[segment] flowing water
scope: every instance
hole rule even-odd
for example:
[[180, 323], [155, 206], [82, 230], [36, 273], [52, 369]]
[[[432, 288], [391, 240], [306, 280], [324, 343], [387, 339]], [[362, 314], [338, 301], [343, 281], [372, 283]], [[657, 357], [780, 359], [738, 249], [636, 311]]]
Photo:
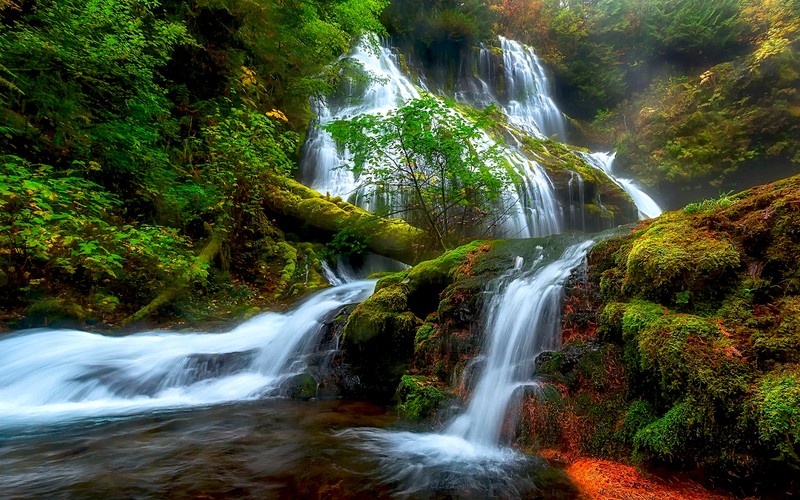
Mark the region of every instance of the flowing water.
[[551, 97], [551, 86], [544, 69], [533, 49], [515, 41], [499, 37], [503, 55], [507, 101], [502, 107], [510, 123], [536, 137], [552, 137], [561, 141], [566, 141], [566, 126], [564, 117]]
[[290, 377], [304, 371], [304, 357], [316, 346], [323, 328], [323, 321], [347, 304], [361, 301], [370, 295], [375, 281], [357, 281], [317, 293], [288, 313], [267, 313], [260, 315], [225, 333], [195, 333], [149, 332], [122, 337], [112, 337], [80, 331], [44, 330], [24, 331], [4, 338], [0, 343], [0, 427], [56, 422], [87, 417], [108, 417], [156, 410], [203, 406], [234, 401], [251, 400], [272, 394]]
[[376, 37], [367, 37], [352, 50], [348, 57], [360, 65], [365, 75], [371, 78], [364, 89], [346, 81], [337, 102], [329, 102], [323, 99], [312, 101], [312, 109], [318, 118], [309, 128], [301, 162], [301, 179], [308, 186], [324, 194], [328, 193], [332, 196], [340, 196], [347, 199], [356, 194], [358, 184], [351, 171], [343, 167], [352, 157], [345, 151], [339, 152], [331, 135], [319, 127], [336, 120], [351, 118], [358, 115], [385, 113], [397, 108], [407, 101], [421, 97], [420, 92], [400, 70], [395, 56], [387, 45], [379, 42]]
[[[318, 120], [310, 126], [301, 163], [301, 181], [321, 193], [340, 196], [368, 209], [384, 206], [388, 202], [363, 189], [356, 178], [345, 166], [351, 158], [347, 151], [338, 151], [332, 136], [318, 127], [335, 120], [351, 118], [358, 115], [386, 113], [421, 95], [420, 90], [401, 72], [391, 47], [368, 38], [362, 41], [348, 56], [360, 65], [372, 80], [352, 96], [352, 87], [345, 86], [338, 100], [319, 100], [312, 103]], [[504, 204], [511, 208], [498, 237], [536, 237], [559, 233], [562, 227], [562, 211], [554, 195], [552, 182], [539, 164], [528, 159], [514, 149], [500, 144], [501, 154], [517, 173], [512, 190], [507, 193]], [[518, 97], [510, 103], [520, 119], [523, 112], [534, 112], [537, 94], [524, 93], [524, 87], [544, 74], [541, 66], [531, 65], [533, 59], [512, 55], [512, 59], [519, 60], [507, 77], [515, 79]], [[491, 147], [496, 142], [484, 133], [474, 146], [479, 150]], [[522, 47], [514, 42], [505, 41], [510, 48]], [[538, 117], [529, 119], [527, 123], [532, 127]], [[539, 82], [540, 87], [546, 90], [548, 84]], [[546, 112], [541, 116], [551, 116]]]
[[542, 465], [534, 459], [499, 443], [504, 427], [513, 426], [515, 405], [524, 387], [536, 385], [534, 364], [537, 354], [558, 348], [564, 281], [574, 268], [581, 264], [593, 242], [589, 240], [570, 245], [559, 255], [553, 255], [553, 249], [538, 247], [539, 256], [529, 263], [518, 259], [513, 269], [490, 286], [490, 298], [486, 304], [485, 344], [483, 350], [483, 366], [466, 409], [439, 433], [417, 433], [365, 428], [353, 429], [340, 433], [357, 447], [379, 459], [382, 468], [375, 474], [385, 482], [399, 484], [395, 493], [401, 496], [414, 496], [429, 491], [458, 491], [467, 496], [494, 495], [504, 497], [529, 496], [537, 487], [536, 479], [531, 476], [531, 471]]
[[659, 216], [663, 211], [656, 202], [648, 195], [639, 188], [632, 180], [616, 177], [613, 172], [613, 163], [617, 153], [594, 152], [596, 153], [581, 153], [588, 163], [592, 166], [603, 171], [629, 195], [634, 202], [638, 210], [640, 218], [653, 218]]

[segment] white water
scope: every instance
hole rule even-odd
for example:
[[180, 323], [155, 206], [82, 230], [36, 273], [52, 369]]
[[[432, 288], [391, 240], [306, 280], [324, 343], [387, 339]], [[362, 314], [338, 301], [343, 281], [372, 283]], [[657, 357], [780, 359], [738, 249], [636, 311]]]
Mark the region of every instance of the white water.
[[344, 305], [364, 300], [374, 290], [374, 281], [359, 281], [324, 290], [310, 297], [292, 311], [284, 313], [264, 313], [225, 333], [195, 333], [149, 332], [123, 337], [111, 337], [75, 330], [43, 330], [24, 331], [0, 341], [0, 425], [58, 421], [91, 416], [111, 416], [160, 409], [199, 406], [258, 398], [276, 390], [289, 376], [304, 371], [303, 355], [313, 349], [323, 326], [321, 321]]
[[[310, 128], [301, 163], [301, 176], [304, 183], [321, 193], [345, 197], [367, 209], [386, 203], [367, 193], [359, 193], [359, 182], [345, 166], [351, 158], [347, 151], [339, 153], [331, 136], [317, 126], [363, 114], [386, 113], [398, 108], [406, 101], [420, 97], [420, 92], [400, 70], [390, 47], [381, 45], [377, 53], [373, 48], [374, 41], [366, 40], [353, 49], [349, 56], [362, 65], [365, 72], [374, 76], [364, 96], [357, 99], [358, 104], [346, 103], [337, 107], [321, 100], [313, 104], [319, 121]], [[554, 195], [552, 183], [539, 164], [526, 158], [514, 149], [501, 144], [501, 154], [514, 168], [518, 175], [510, 192], [506, 195], [505, 204], [510, 206], [508, 218], [504, 222], [499, 236], [510, 237], [534, 237], [560, 233], [562, 225], [562, 213]], [[518, 69], [513, 72], [520, 80], [516, 87], [521, 87], [531, 78], [538, 78], [539, 74], [525, 71], [535, 71], [536, 65], [526, 69]], [[485, 134], [475, 145], [479, 150], [490, 147], [496, 142]], [[520, 111], [534, 111], [533, 103], [514, 107]]]
[[347, 152], [338, 153], [335, 142], [329, 134], [318, 126], [364, 114], [373, 114], [386, 113], [400, 107], [404, 102], [421, 97], [420, 92], [402, 73], [398, 67], [396, 59], [390, 48], [377, 42], [374, 36], [364, 40], [355, 47], [348, 56], [361, 65], [363, 70], [373, 78], [363, 95], [356, 96], [340, 106], [332, 106], [323, 100], [312, 102], [313, 111], [317, 114], [318, 123], [312, 125], [309, 130], [301, 163], [301, 176], [304, 183], [323, 194], [328, 193], [332, 196], [340, 196], [346, 199], [356, 193], [357, 181], [350, 170], [342, 167], [352, 158]]
[[377, 429], [350, 429], [341, 435], [354, 441], [355, 445], [380, 459], [385, 480], [399, 482], [413, 489], [399, 493], [413, 495], [415, 488], [424, 490], [431, 483], [454, 477], [468, 480], [471, 476], [488, 474], [510, 483], [519, 479], [509, 477], [513, 468], [528, 460], [525, 456], [499, 444], [500, 435], [507, 420], [515, 398], [524, 386], [534, 386], [534, 363], [537, 355], [545, 351], [557, 349], [560, 343], [561, 304], [563, 296], [563, 283], [573, 269], [582, 263], [593, 241], [586, 241], [569, 246], [557, 259], [546, 258], [544, 249], [539, 246], [539, 257], [528, 263], [517, 261], [508, 273], [489, 287], [493, 294], [486, 306], [485, 344], [482, 353], [485, 363], [466, 410], [439, 433], [394, 432]]
[[502, 108], [510, 123], [536, 137], [542, 138], [555, 136], [557, 140], [566, 141], [566, 127], [564, 117], [551, 97], [551, 86], [545, 71], [533, 49], [503, 37], [499, 37], [503, 54], [507, 102]]
[[616, 157], [616, 153], [595, 152], [590, 154], [582, 153], [582, 155], [590, 165], [604, 172], [632, 198], [638, 210], [641, 219], [658, 217], [663, 211], [653, 199], [639, 188], [632, 180], [616, 177], [613, 173], [613, 163]]

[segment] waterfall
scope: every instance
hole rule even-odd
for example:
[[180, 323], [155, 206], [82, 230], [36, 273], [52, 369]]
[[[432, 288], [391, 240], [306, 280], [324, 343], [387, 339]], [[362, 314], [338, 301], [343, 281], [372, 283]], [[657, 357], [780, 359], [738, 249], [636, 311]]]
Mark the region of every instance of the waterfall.
[[[394, 432], [377, 429], [350, 429], [339, 434], [381, 460], [383, 480], [402, 484], [400, 494], [410, 495], [428, 488], [468, 488], [471, 482], [501, 484], [510, 488], [524, 479], [515, 472], [528, 458], [498, 443], [514, 398], [522, 387], [534, 385], [534, 364], [536, 356], [544, 351], [558, 348], [564, 282], [572, 270], [583, 262], [593, 241], [584, 241], [571, 245], [553, 259], [552, 249], [537, 248], [538, 257], [527, 263], [518, 260], [510, 271], [490, 285], [491, 297], [486, 304], [485, 344], [483, 349], [484, 365], [466, 409], [439, 433]], [[502, 490], [500, 496], [519, 496], [518, 492]]]
[[584, 159], [593, 167], [603, 171], [613, 181], [623, 189], [631, 198], [634, 202], [638, 210], [641, 219], [658, 217], [662, 212], [662, 209], [658, 205], [651, 197], [639, 189], [632, 180], [616, 177], [613, 173], [613, 163], [617, 153], [594, 152], [596, 153], [581, 153]]
[[347, 198], [355, 194], [357, 183], [351, 171], [344, 167], [351, 157], [347, 152], [339, 153], [331, 136], [319, 127], [336, 120], [346, 119], [363, 114], [375, 114], [388, 112], [402, 105], [406, 101], [420, 97], [420, 93], [410, 80], [404, 76], [398, 67], [397, 61], [391, 49], [385, 44], [378, 42], [377, 36], [363, 38], [347, 57], [359, 64], [365, 73], [370, 79], [361, 96], [351, 96], [353, 89], [351, 84], [343, 92], [348, 95], [340, 103], [332, 104], [324, 99], [312, 100], [312, 110], [317, 116], [316, 122], [311, 124], [303, 150], [300, 167], [301, 179], [305, 184], [321, 193]]
[[[301, 162], [301, 178], [304, 183], [321, 193], [344, 197], [364, 208], [375, 209], [386, 202], [379, 198], [358, 191], [358, 181], [347, 168], [341, 168], [351, 159], [347, 152], [339, 153], [331, 136], [318, 127], [335, 120], [351, 118], [356, 115], [385, 113], [397, 108], [407, 101], [421, 96], [420, 92], [400, 70], [391, 48], [385, 44], [379, 44], [374, 37], [362, 40], [348, 56], [361, 65], [372, 78], [357, 105], [350, 99], [340, 99], [341, 103], [333, 104], [323, 100], [314, 101], [312, 105], [317, 115], [317, 122], [310, 126]], [[497, 236], [510, 237], [536, 237], [559, 233], [562, 226], [562, 213], [554, 194], [552, 182], [539, 164], [526, 158], [513, 148], [501, 144], [501, 154], [515, 170], [516, 176], [513, 188], [505, 197], [505, 204], [512, 207]], [[497, 144], [485, 132], [475, 145], [479, 151]], [[483, 48], [479, 59], [481, 71], [491, 71], [488, 49]], [[492, 96], [485, 81], [479, 79], [473, 95]], [[518, 84], [523, 85], [525, 80], [523, 75]], [[525, 110], [534, 110], [531, 103]], [[524, 75], [524, 70], [515, 72]], [[346, 88], [342, 93], [349, 94]]]
[[541, 257], [529, 265], [528, 269], [518, 276], [505, 276], [494, 284], [495, 292], [488, 304], [488, 319], [486, 327], [487, 344], [484, 349], [486, 363], [466, 412], [455, 420], [447, 429], [448, 434], [462, 437], [470, 442], [486, 446], [495, 445], [498, 441], [506, 413], [513, 396], [519, 387], [530, 383], [536, 356], [546, 350], [555, 350], [560, 344], [561, 303], [563, 295], [562, 284], [572, 270], [582, 262], [592, 240], [569, 246], [559, 258], [548, 263]]
[[[581, 231], [585, 231], [585, 200], [584, 179], [578, 172], [570, 171], [570, 179], [568, 183], [569, 199], [569, 206], [571, 227], [576, 228], [580, 227]], [[580, 224], [578, 224], [578, 217], [580, 217]]]
[[323, 327], [322, 322], [345, 305], [363, 300], [372, 293], [375, 281], [358, 281], [342, 286], [330, 288], [314, 294], [290, 312], [262, 314], [225, 333], [195, 333], [149, 332], [122, 337], [112, 337], [80, 331], [39, 329], [6, 336], [0, 343], [0, 425], [68, 420], [82, 417], [130, 414], [153, 410], [201, 406], [257, 398], [274, 393], [287, 378], [304, 371], [303, 356], [313, 350]]
[[511, 124], [536, 137], [542, 138], [554, 136], [561, 141], [566, 141], [566, 128], [564, 116], [555, 104], [551, 96], [551, 88], [544, 69], [533, 49], [503, 37], [499, 37], [503, 54], [503, 58], [507, 101], [503, 106], [503, 110]]

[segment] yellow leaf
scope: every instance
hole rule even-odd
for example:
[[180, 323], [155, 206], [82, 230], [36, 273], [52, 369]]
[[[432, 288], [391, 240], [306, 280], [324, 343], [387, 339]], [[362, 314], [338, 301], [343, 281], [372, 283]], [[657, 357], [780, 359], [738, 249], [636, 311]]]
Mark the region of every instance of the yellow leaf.
[[288, 119], [285, 114], [281, 111], [273, 108], [271, 111], [266, 112], [266, 116], [286, 122], [288, 122]]

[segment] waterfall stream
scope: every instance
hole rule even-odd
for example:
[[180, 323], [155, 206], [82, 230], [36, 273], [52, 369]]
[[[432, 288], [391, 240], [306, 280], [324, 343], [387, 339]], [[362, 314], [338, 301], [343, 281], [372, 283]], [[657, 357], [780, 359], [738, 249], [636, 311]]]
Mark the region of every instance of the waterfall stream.
[[636, 185], [632, 180], [616, 177], [613, 172], [613, 163], [617, 153], [610, 153], [596, 152], [594, 153], [581, 153], [588, 163], [595, 168], [602, 170], [611, 179], [621, 187], [633, 200], [639, 212], [640, 218], [654, 218], [661, 214], [662, 210], [656, 202], [648, 195], [640, 189]]
[[566, 141], [566, 126], [564, 117], [551, 97], [551, 88], [544, 68], [532, 48], [526, 47], [515, 41], [499, 37], [503, 55], [505, 74], [507, 102], [503, 105], [503, 109], [510, 123], [532, 135], [539, 138], [555, 136], [557, 140]]
[[[350, 157], [347, 151], [338, 152], [332, 137], [318, 126], [335, 120], [351, 118], [356, 115], [386, 113], [419, 96], [421, 91], [401, 72], [391, 47], [368, 38], [355, 47], [348, 56], [360, 64], [366, 74], [373, 77], [355, 104], [347, 97], [331, 102], [320, 100], [312, 102], [318, 120], [310, 126], [301, 162], [301, 180], [320, 193], [343, 197], [367, 209], [380, 205], [381, 201], [360, 191], [359, 182], [345, 166]], [[561, 232], [563, 215], [553, 191], [552, 183], [541, 166], [512, 148], [500, 143], [501, 154], [518, 174], [513, 190], [507, 194], [507, 200], [513, 208], [498, 237], [531, 237], [544, 236]], [[515, 88], [519, 89], [519, 101], [513, 100], [512, 106], [521, 121], [522, 114], [535, 111], [538, 93], [525, 93], [524, 89], [528, 82], [534, 84], [545, 75], [541, 66], [529, 65], [534, 59], [513, 55], [512, 60], [519, 60], [508, 77], [520, 80]], [[493, 139], [484, 133], [475, 146], [480, 150], [495, 144]], [[515, 42], [507, 42], [510, 48], [522, 47]], [[547, 82], [538, 82], [539, 88], [547, 89]], [[530, 118], [527, 123], [532, 127], [538, 118]], [[539, 115], [549, 117], [552, 113], [546, 112]], [[341, 93], [350, 94], [347, 88]]]
[[375, 281], [356, 281], [351, 283], [317, 292], [288, 313], [264, 313], [225, 333], [194, 333], [148, 332], [122, 337], [112, 337], [80, 331], [39, 329], [6, 336], [0, 342], [0, 426], [36, 422], [54, 422], [78, 418], [139, 413], [151, 410], [201, 406], [260, 398], [279, 388], [282, 381], [304, 370], [303, 357], [316, 347], [325, 319], [345, 305], [363, 300], [372, 293]]
[[471, 484], [479, 490], [488, 481], [500, 489], [499, 496], [519, 496], [518, 486], [525, 484], [524, 471], [528, 457], [500, 444], [500, 436], [504, 426], [513, 421], [513, 403], [523, 387], [535, 385], [534, 364], [537, 355], [546, 350], [555, 350], [559, 344], [563, 283], [573, 269], [581, 264], [594, 241], [588, 240], [570, 245], [559, 255], [552, 255], [553, 250], [538, 247], [538, 257], [527, 263], [519, 260], [512, 269], [489, 286], [489, 298], [486, 302], [483, 357], [485, 361], [466, 409], [439, 433], [396, 432], [379, 429], [349, 429], [339, 435], [381, 459], [383, 481], [400, 484], [400, 495], [413, 495], [421, 490], [445, 491]]

